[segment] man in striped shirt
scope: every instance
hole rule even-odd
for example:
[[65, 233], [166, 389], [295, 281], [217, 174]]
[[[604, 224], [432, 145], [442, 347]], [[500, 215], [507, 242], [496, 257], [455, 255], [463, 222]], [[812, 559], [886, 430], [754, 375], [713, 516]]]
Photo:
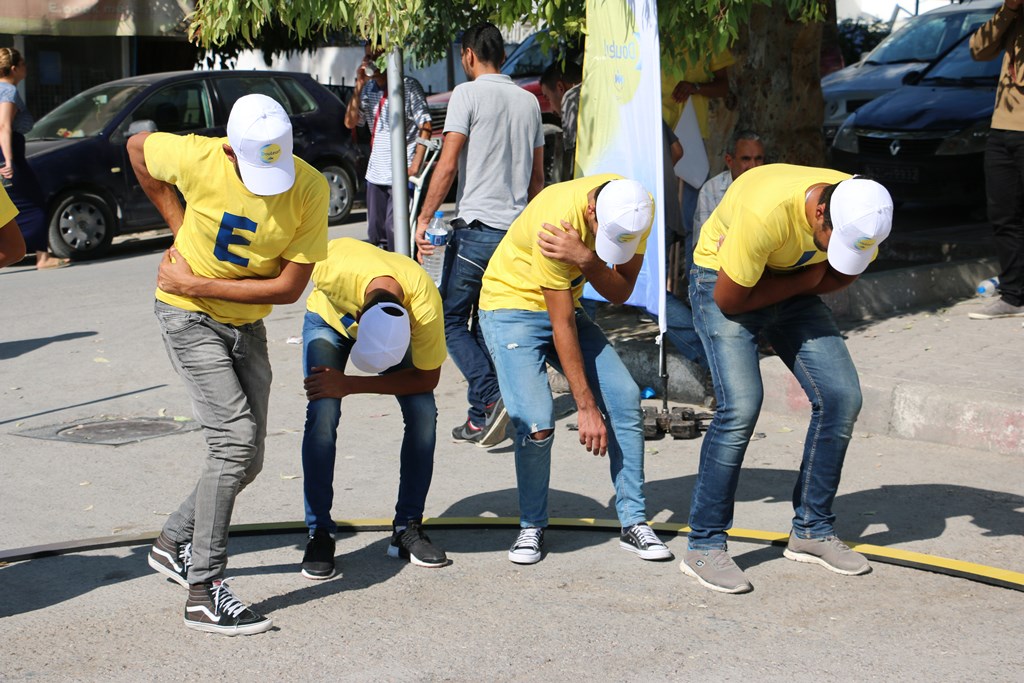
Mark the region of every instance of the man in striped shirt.
[[[392, 189], [391, 134], [389, 122], [388, 80], [386, 71], [380, 71], [375, 62], [383, 52], [367, 45], [365, 57], [357, 69], [355, 88], [346, 108], [345, 125], [349, 128], [368, 126], [371, 132], [371, 152], [366, 175], [366, 199], [369, 242], [389, 251], [394, 251], [395, 243], [392, 204]], [[418, 173], [423, 159], [425, 148], [416, 144], [416, 138], [430, 139], [432, 130], [430, 116], [422, 86], [415, 78], [404, 77], [404, 95], [406, 138], [406, 155], [409, 177]]]

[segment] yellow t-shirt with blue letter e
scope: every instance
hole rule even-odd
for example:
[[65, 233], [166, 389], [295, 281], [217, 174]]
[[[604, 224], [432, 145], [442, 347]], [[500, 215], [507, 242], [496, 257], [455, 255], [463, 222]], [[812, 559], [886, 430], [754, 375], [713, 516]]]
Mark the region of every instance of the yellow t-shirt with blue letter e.
[[[275, 278], [281, 273], [282, 259], [298, 263], [313, 263], [326, 258], [329, 188], [322, 174], [301, 160], [295, 159], [296, 178], [292, 189], [272, 197], [254, 195], [245, 188], [233, 164], [222, 150], [228, 139], [155, 133], [146, 138], [144, 149], [147, 168], [152, 177], [175, 185], [186, 200], [184, 219], [174, 244], [197, 276], [213, 279]], [[157, 289], [156, 299], [185, 310], [204, 312], [224, 324], [241, 325], [261, 319], [270, 313], [273, 305], [243, 303], [211, 298], [188, 297], [170, 294]]]

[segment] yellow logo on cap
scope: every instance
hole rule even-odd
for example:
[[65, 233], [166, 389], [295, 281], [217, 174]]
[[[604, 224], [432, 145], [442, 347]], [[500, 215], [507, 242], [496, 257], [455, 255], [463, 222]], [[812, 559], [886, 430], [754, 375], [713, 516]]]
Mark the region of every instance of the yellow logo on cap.
[[876, 244], [876, 240], [869, 238], [861, 238], [854, 243], [854, 248], [859, 251], [863, 251], [875, 245]]
[[279, 145], [275, 143], [271, 143], [264, 146], [260, 149], [260, 159], [267, 165], [276, 163], [280, 156], [282, 151]]
[[616, 241], [620, 243], [626, 243], [631, 241], [635, 239], [637, 235], [633, 233], [623, 233], [616, 237]]

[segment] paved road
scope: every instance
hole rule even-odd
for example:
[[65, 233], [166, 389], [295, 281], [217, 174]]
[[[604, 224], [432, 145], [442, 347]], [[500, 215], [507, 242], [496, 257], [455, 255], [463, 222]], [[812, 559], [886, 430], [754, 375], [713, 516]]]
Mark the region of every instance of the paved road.
[[[432, 536], [454, 559], [450, 567], [426, 571], [385, 558], [386, 533], [343, 534], [339, 542], [340, 577], [324, 583], [308, 582], [298, 574], [302, 537], [297, 533], [233, 539], [231, 572], [239, 595], [275, 617], [275, 631], [234, 640], [191, 632], [180, 625], [183, 590], [148, 570], [142, 545], [19, 562], [0, 568], [0, 678], [11, 680], [169, 680], [198, 675], [211, 679], [470, 680], [550, 680], [554, 678], [659, 681], [697, 678], [817, 681], [882, 679], [1019, 681], [1023, 665], [1019, 642], [1024, 593], [879, 563], [868, 576], [848, 578], [782, 559], [780, 548], [737, 542], [732, 548], [757, 589], [746, 597], [711, 594], [680, 573], [677, 562], [645, 563], [618, 549], [614, 535], [598, 531], [552, 531], [545, 560], [533, 567], [514, 566], [504, 557], [514, 529], [438, 529]], [[116, 447], [27, 438], [18, 432], [99, 417], [189, 417], [190, 405], [166, 358], [151, 311], [155, 270], [167, 238], [121, 245], [111, 259], [41, 274], [25, 268], [0, 270], [5, 305], [0, 318], [0, 503], [0, 549], [83, 538], [154, 533], [193, 483], [204, 448], [196, 431]], [[1024, 571], [1024, 489], [1018, 457], [885, 437], [857, 431], [836, 505], [843, 538]], [[302, 304], [277, 307], [267, 322], [274, 381], [266, 464], [262, 475], [239, 498], [234, 523], [288, 522], [302, 518], [299, 453], [304, 406], [299, 371]], [[514, 473], [509, 443], [487, 450], [450, 442], [446, 432], [464, 417], [464, 384], [449, 360], [439, 388], [439, 444], [428, 515], [515, 517]], [[346, 400], [336, 481], [338, 519], [390, 518], [397, 483], [399, 415], [393, 398], [361, 397]], [[748, 454], [737, 507], [736, 526], [785, 533], [791, 513], [789, 499], [806, 424], [792, 417], [765, 415]], [[559, 517], [614, 518], [606, 464], [582, 451], [566, 428], [571, 416], [559, 421], [553, 461], [551, 514]], [[699, 441], [647, 442], [648, 511], [655, 521], [684, 524], [696, 468]], [[897, 335], [880, 335], [874, 344], [899, 343]], [[673, 537], [668, 544], [680, 554], [686, 539]], [[355, 223], [334, 234], [360, 232]]]

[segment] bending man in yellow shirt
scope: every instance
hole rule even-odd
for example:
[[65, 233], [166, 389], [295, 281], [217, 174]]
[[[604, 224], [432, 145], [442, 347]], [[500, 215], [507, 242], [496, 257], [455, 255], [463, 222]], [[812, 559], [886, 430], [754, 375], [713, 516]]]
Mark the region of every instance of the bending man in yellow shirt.
[[580, 444], [596, 456], [608, 455], [621, 531], [620, 546], [647, 560], [671, 559], [672, 554], [648, 525], [643, 492], [644, 444], [639, 389], [606, 337], [580, 306], [580, 294], [587, 279], [607, 301], [622, 303], [630, 296], [639, 274], [654, 213], [654, 202], [640, 183], [611, 173], [551, 185], [539, 193], [512, 225], [491, 260], [484, 275], [480, 303], [480, 324], [494, 363], [506, 408], [515, 429], [515, 454], [521, 529], [507, 557], [519, 565], [539, 562], [543, 551], [544, 528], [548, 525], [548, 498], [551, 448], [554, 435], [553, 403], [545, 367], [550, 364], [565, 375], [577, 405]]
[[[158, 269], [155, 311], [170, 360], [184, 383], [207, 443], [207, 458], [195, 489], [168, 519], [149, 555], [150, 566], [189, 589], [183, 620], [188, 628], [228, 635], [259, 633], [272, 627], [271, 619], [255, 613], [233, 595], [223, 580], [227, 564], [228, 529], [236, 495], [257, 476], [262, 468], [272, 374], [263, 319], [276, 303], [294, 303], [304, 291], [315, 263], [326, 257], [329, 187], [320, 172], [292, 155], [292, 126], [283, 106], [267, 96], [253, 94], [237, 99], [229, 116], [226, 139], [142, 133], [129, 138], [128, 151], [137, 179], [176, 237]], [[178, 188], [187, 203], [183, 208], [174, 189]]]
[[[327, 259], [313, 268], [314, 291], [309, 295], [303, 329], [303, 362], [308, 405], [302, 448], [305, 513], [309, 536], [301, 571], [304, 577], [319, 581], [335, 575], [335, 524], [331, 516], [337, 435], [342, 399], [354, 393], [394, 394], [401, 408], [405, 427], [400, 456], [400, 482], [389, 555], [429, 568], [447, 565], [446, 553], [433, 546], [421, 527], [426, 498], [432, 477], [437, 415], [434, 393], [446, 354], [441, 295], [423, 268], [409, 257], [389, 252], [355, 239], [346, 238], [330, 241]], [[344, 368], [348, 362], [373, 376], [346, 375]]]
[[707, 352], [718, 407], [702, 443], [699, 470], [691, 501], [689, 545], [680, 568], [706, 587], [719, 592], [742, 593], [753, 588], [726, 550], [727, 531], [732, 527], [736, 489], [743, 458], [760, 410], [763, 396], [757, 340], [762, 332], [801, 384], [813, 406], [802, 463], [793, 494], [794, 514], [786, 558], [818, 564], [843, 575], [863, 574], [871, 569], [864, 557], [844, 545], [835, 535], [832, 509], [848, 444], [862, 401], [856, 369], [830, 311], [817, 295], [842, 289], [857, 279], [877, 253], [877, 245], [890, 234], [893, 206], [888, 192], [878, 183], [826, 169], [774, 164], [750, 169], [735, 180], [703, 228], [695, 252], [689, 287], [695, 327]]

